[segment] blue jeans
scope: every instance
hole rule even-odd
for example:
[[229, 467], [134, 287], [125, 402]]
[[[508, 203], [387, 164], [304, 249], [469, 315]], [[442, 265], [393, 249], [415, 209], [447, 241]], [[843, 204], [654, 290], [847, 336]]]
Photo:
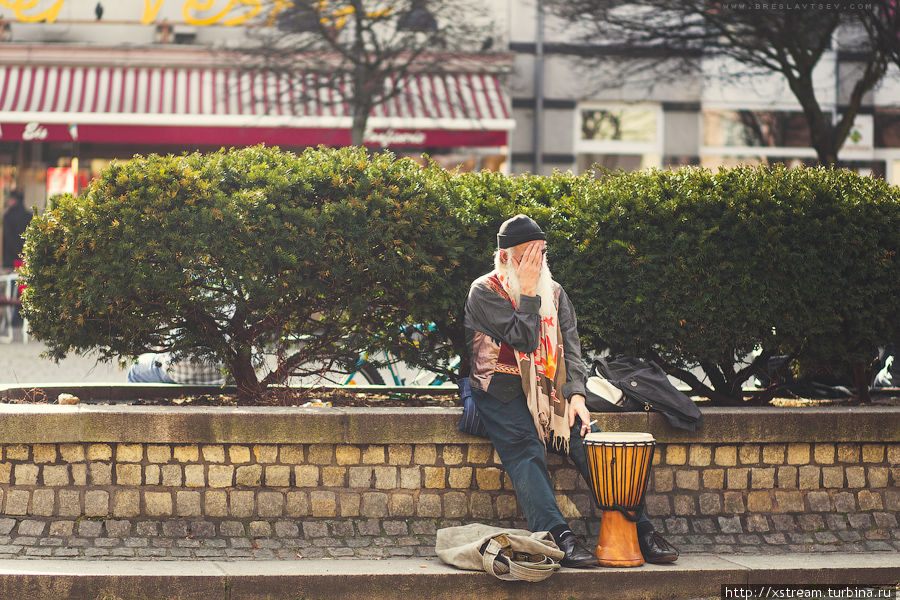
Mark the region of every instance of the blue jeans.
[[[482, 421], [506, 472], [512, 480], [518, 500], [524, 510], [526, 519], [532, 531], [548, 531], [556, 525], [567, 525], [558, 507], [546, 463], [546, 448], [539, 438], [523, 394], [509, 402], [503, 402], [481, 390], [472, 387], [472, 395]], [[585, 481], [589, 482], [589, 471], [587, 457], [580, 431], [581, 421], [577, 419], [575, 425], [571, 430], [568, 456], [578, 469]], [[654, 529], [642, 511], [637, 524], [638, 530], [643, 531]], [[565, 457], [565, 450], [550, 450]], [[591, 431], [598, 431], [595, 425]]]

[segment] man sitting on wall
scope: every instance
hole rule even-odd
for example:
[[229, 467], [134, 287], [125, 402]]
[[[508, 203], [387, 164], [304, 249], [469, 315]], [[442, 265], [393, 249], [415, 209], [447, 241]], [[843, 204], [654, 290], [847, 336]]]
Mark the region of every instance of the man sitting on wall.
[[[465, 306], [465, 328], [472, 359], [470, 380], [472, 395], [487, 432], [513, 485], [532, 531], [549, 531], [564, 554], [563, 567], [588, 567], [598, 565], [597, 557], [579, 545], [562, 515], [555, 498], [546, 463], [546, 450], [570, 457], [587, 482], [589, 477], [583, 438], [590, 430], [590, 415], [585, 405], [586, 369], [581, 359], [576, 317], [570, 300], [560, 285], [553, 281], [545, 257], [545, 236], [536, 222], [522, 214], [505, 221], [499, 231], [494, 271], [477, 279], [471, 286]], [[640, 549], [646, 562], [666, 563], [676, 561], [679, 552], [657, 533], [644, 513], [636, 524]]]

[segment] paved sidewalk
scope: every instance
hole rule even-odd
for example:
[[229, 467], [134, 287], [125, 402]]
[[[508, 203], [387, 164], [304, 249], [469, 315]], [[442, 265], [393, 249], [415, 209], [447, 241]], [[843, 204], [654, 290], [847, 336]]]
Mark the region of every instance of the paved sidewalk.
[[[104, 600], [172, 599], [187, 600], [295, 600], [312, 598], [349, 600], [398, 599], [458, 600], [467, 598], [532, 600], [614, 598], [618, 599], [722, 598], [723, 586], [745, 586], [751, 584], [790, 586], [824, 584], [845, 587], [853, 585], [896, 585], [900, 576], [900, 555], [893, 553], [860, 555], [793, 555], [779, 556], [694, 555], [683, 557], [673, 565], [650, 565], [629, 569], [563, 569], [542, 583], [503, 583], [483, 573], [454, 569], [435, 559], [266, 561], [102, 562], [71, 560], [0, 560], [0, 598]], [[740, 595], [723, 597], [748, 598]]]
[[22, 344], [20, 332], [16, 331], [15, 341], [8, 343], [0, 343], [0, 384], [14, 384], [74, 382], [95, 383], [125, 383], [127, 374], [114, 362], [98, 363], [96, 354], [85, 356], [71, 355], [58, 363], [39, 355], [47, 349], [43, 343], [34, 341]]
[[[41, 342], [31, 340], [27, 343], [22, 343], [20, 327], [15, 334], [14, 341], [10, 343], [0, 343], [0, 385], [13, 385], [67, 383], [85, 384], [104, 383], [126, 383], [127, 370], [120, 368], [117, 361], [107, 362], [98, 362], [96, 351], [84, 356], [71, 354], [58, 363], [40, 356], [46, 350], [46, 346]], [[313, 376], [291, 380], [292, 385], [331, 385], [344, 382], [346, 374], [334, 374], [325, 379]], [[411, 382], [420, 372], [401, 364], [394, 366], [395, 374]], [[390, 373], [384, 368], [382, 375], [388, 384], [392, 384]]]

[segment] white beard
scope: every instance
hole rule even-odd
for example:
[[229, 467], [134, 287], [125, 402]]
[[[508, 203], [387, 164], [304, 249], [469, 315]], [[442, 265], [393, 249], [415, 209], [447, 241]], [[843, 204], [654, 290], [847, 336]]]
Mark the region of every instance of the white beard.
[[[540, 316], [545, 317], [556, 316], [556, 311], [553, 288], [552, 277], [545, 255], [542, 261], [542, 265], [536, 289], [536, 293], [541, 299]], [[500, 251], [495, 252], [495, 269], [508, 280], [512, 298], [518, 308], [521, 296], [521, 286], [516, 269], [512, 267], [509, 258], [506, 263], [500, 261]]]

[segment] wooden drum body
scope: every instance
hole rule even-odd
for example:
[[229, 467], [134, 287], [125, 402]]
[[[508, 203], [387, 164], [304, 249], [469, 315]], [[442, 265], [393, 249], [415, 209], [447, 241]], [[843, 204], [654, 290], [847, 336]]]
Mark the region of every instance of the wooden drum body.
[[641, 566], [644, 562], [639, 546], [635, 524], [643, 508], [643, 496], [646, 489], [656, 442], [651, 434], [634, 432], [588, 433], [584, 441], [588, 461], [591, 487], [598, 504], [603, 511], [596, 553], [601, 565], [611, 567], [630, 567]]

